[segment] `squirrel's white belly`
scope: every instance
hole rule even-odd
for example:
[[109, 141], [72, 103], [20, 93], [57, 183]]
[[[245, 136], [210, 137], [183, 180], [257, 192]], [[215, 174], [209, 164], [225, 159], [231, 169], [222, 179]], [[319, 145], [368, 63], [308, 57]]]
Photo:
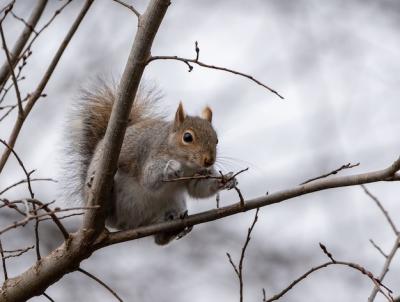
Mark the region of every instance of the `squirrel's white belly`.
[[177, 217], [186, 211], [186, 203], [185, 198], [186, 192], [183, 191], [181, 186], [179, 187], [171, 183], [163, 185], [159, 190], [151, 191], [141, 185], [136, 178], [132, 177], [125, 173], [118, 171], [114, 178], [114, 191], [115, 201], [112, 216], [108, 219], [108, 223], [111, 227], [115, 227], [119, 229], [130, 229], [141, 226], [164, 221]]

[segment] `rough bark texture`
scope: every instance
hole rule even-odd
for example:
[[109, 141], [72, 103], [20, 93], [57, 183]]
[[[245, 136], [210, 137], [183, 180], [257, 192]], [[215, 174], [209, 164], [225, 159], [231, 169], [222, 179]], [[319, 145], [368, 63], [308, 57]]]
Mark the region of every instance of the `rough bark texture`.
[[[140, 17], [138, 29], [122, 79], [118, 98], [115, 103], [105, 137], [106, 142], [102, 160], [99, 166], [101, 173], [97, 173], [94, 179], [89, 200], [90, 205], [103, 205], [110, 189], [125, 131], [129, 112], [148, 58], [153, 40], [161, 22], [170, 3], [169, 0], [152, 0], [149, 5], [144, 15]], [[79, 268], [79, 263], [91, 255], [95, 248], [92, 244], [99, 234], [103, 233], [104, 218], [102, 209], [87, 211], [84, 220], [84, 225], [78, 232], [74, 234], [62, 245], [19, 276], [7, 280], [0, 291], [0, 302], [11, 301], [24, 301], [36, 295], [42, 294], [47, 287], [59, 280], [62, 276]]]

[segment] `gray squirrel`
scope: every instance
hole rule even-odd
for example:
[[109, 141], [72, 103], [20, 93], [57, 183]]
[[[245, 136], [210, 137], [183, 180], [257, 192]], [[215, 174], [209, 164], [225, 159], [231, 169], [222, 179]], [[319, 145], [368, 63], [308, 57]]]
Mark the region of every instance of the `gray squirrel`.
[[[212, 125], [212, 110], [208, 107], [204, 108], [201, 117], [186, 115], [182, 103], [179, 104], [173, 121], [168, 121], [154, 110], [159, 99], [153, 91], [140, 88], [131, 111], [128, 125], [119, 158], [118, 167], [114, 180], [111, 196], [107, 208], [106, 225], [117, 229], [124, 230], [180, 218], [187, 216], [186, 195], [196, 198], [206, 198], [214, 195], [220, 190], [233, 188], [237, 183], [231, 172], [222, 178], [207, 178], [165, 182], [165, 180], [202, 175], [220, 176], [213, 166], [216, 159], [217, 135]], [[82, 204], [87, 197], [98, 163], [104, 143], [103, 139], [111, 112], [112, 105], [116, 98], [116, 89], [103, 81], [93, 89], [84, 91], [80, 101], [74, 104], [67, 122], [67, 143], [65, 172], [63, 184], [67, 200], [77, 200]], [[164, 232], [155, 235], [155, 242], [160, 245], [165, 245], [175, 238], [183, 236], [190, 230], [186, 229], [178, 232]]]

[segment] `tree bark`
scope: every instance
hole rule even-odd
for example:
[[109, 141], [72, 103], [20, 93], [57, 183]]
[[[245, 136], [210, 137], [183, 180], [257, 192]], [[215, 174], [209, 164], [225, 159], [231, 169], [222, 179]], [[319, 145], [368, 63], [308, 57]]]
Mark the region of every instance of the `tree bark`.
[[[96, 174], [92, 186], [93, 190], [89, 197], [89, 204], [103, 206], [105, 202], [105, 197], [110, 189], [124, 135], [129, 113], [147, 61], [154, 38], [169, 5], [170, 0], [152, 0], [144, 14], [139, 19], [138, 29], [136, 35], [121, 82], [118, 97], [114, 105], [105, 138], [105, 148], [99, 166], [100, 173]], [[59, 247], [50, 254], [39, 261], [26, 271], [17, 277], [8, 279], [3, 285], [0, 292], [0, 302], [24, 301], [34, 296], [42, 294], [47, 288], [68, 273], [77, 270], [81, 261], [89, 257], [95, 249], [94, 242], [104, 230], [104, 220], [103, 209], [98, 210], [90, 210], [85, 214], [83, 227], [77, 233], [73, 234]]]

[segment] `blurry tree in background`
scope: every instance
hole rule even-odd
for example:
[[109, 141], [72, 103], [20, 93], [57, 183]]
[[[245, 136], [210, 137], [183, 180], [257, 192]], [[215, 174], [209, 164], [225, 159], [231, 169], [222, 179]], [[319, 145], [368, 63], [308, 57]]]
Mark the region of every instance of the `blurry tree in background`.
[[[0, 250], [4, 281], [0, 291], [0, 301], [23, 301], [38, 296], [51, 301], [56, 300], [48, 290], [50, 286], [65, 279], [70, 272], [79, 272], [95, 281], [118, 301], [131, 300], [133, 296], [143, 300], [156, 300], [158, 296], [150, 291], [165, 285], [157, 280], [170, 278], [170, 274], [190, 265], [184, 255], [188, 250], [170, 250], [160, 251], [182, 259], [171, 268], [157, 271], [151, 267], [114, 269], [110, 263], [116, 259], [101, 255], [92, 261], [108, 264], [108, 274], [118, 280], [133, 275], [140, 275], [140, 280], [133, 281], [135, 288], [121, 289], [135, 292], [118, 293], [118, 285], [109, 280], [103, 281], [82, 267], [82, 261], [93, 257], [95, 251], [102, 252], [119, 243], [130, 241], [135, 244], [139, 238], [146, 237], [162, 231], [170, 231], [205, 223], [209, 234], [218, 233], [213, 230], [212, 221], [255, 209], [255, 215], [245, 237], [241, 239], [241, 233], [223, 232], [224, 240], [242, 244], [239, 256], [235, 257], [228, 252], [226, 262], [233, 270], [231, 278], [237, 277], [238, 289], [233, 295], [244, 302], [246, 289], [251, 283], [258, 286], [259, 301], [274, 301], [292, 295], [294, 301], [307, 301], [302, 298], [296, 299], [296, 288], [310, 276], [316, 272], [327, 267], [342, 267], [355, 273], [355, 278], [366, 279], [370, 287], [368, 301], [374, 301], [378, 294], [388, 301], [394, 301], [399, 294], [400, 288], [386, 285], [384, 279], [400, 246], [400, 231], [390, 212], [364, 185], [368, 183], [386, 182], [395, 187], [400, 179], [400, 159], [393, 158], [393, 163], [370, 172], [340, 176], [336, 174], [350, 172], [361, 164], [357, 163], [342, 164], [292, 187], [286, 184], [287, 189], [274, 191], [251, 199], [242, 193], [243, 188], [235, 187], [229, 198], [236, 200], [228, 205], [226, 200], [221, 200], [221, 206], [210, 203], [210, 207], [186, 218], [132, 230], [112, 232], [106, 229], [103, 214], [103, 210], [125, 131], [125, 127], [119, 121], [127, 121], [129, 112], [144, 71], [151, 62], [169, 60], [185, 65], [190, 73], [195, 68], [205, 68], [212, 72], [216, 70], [244, 78], [260, 86], [275, 97], [278, 102], [291, 102], [282, 99], [285, 93], [275, 90], [249, 73], [209, 63], [202, 59], [201, 45], [193, 40], [193, 55], [188, 57], [151, 54], [152, 44], [158, 31], [162, 34], [164, 14], [171, 8], [170, 0], [150, 0], [143, 14], [134, 6], [118, 0], [110, 1], [135, 17], [135, 21], [129, 20], [132, 26], [139, 25], [119, 85], [120, 90], [105, 137], [106, 146], [100, 168], [93, 181], [93, 192], [85, 206], [56, 206], [53, 201], [39, 200], [33, 189], [34, 184], [42, 182], [56, 182], [53, 178], [37, 177], [29, 162], [20, 155], [21, 147], [33, 153], [42, 147], [32, 139], [32, 144], [19, 147], [18, 141], [22, 133], [34, 137], [40, 135], [25, 125], [31, 118], [31, 110], [38, 104], [49, 98], [46, 88], [63, 59], [64, 53], [70, 49], [77, 30], [85, 25], [82, 21], [90, 17], [90, 12], [98, 1], [89, 0], [77, 1], [81, 7], [76, 11], [63, 38], [50, 58], [38, 62], [40, 75], [26, 72], [26, 67], [34, 57], [34, 48], [46, 48], [46, 42], [53, 43], [46, 33], [72, 4], [73, 0], [57, 1], [38, 0], [23, 4], [28, 17], [20, 15], [16, 8], [21, 0], [3, 2], [0, 8], [0, 33], [3, 52], [0, 73], [0, 123], [9, 123], [8, 131], [1, 132], [0, 185]], [[293, 245], [283, 243], [272, 253], [260, 251], [259, 255], [245, 253], [251, 244], [257, 244], [256, 240], [250, 241], [262, 208], [311, 193], [330, 189], [360, 185], [368, 198], [376, 203], [393, 232], [393, 245], [387, 252], [371, 239], [371, 244], [385, 260], [379, 273], [373, 273], [362, 260], [353, 256], [350, 261], [330, 250], [329, 237], [319, 244], [326, 261], [295, 275], [281, 279], [278, 272], [281, 266], [294, 266], [305, 261], [300, 251], [283, 251], [293, 249]], [[200, 233], [204, 230], [195, 230], [192, 253], [196, 268], [187, 275], [198, 285], [197, 268], [211, 263], [201, 254], [203, 245]], [[259, 274], [258, 283], [245, 277], [246, 260], [257, 259], [257, 265], [251, 270]], [[25, 185], [29, 194], [19, 198], [8, 198], [6, 194]], [[23, 179], [12, 179], [8, 165], [23, 172]], [[217, 235], [210, 235], [207, 245], [211, 249], [220, 241]], [[86, 289], [78, 282], [75, 300], [86, 299], [79, 295]], [[173, 301], [185, 301], [179, 290], [174, 291]], [[246, 169], [239, 169], [235, 175], [246, 179]], [[218, 293], [204, 294], [204, 299], [217, 299]], [[15, 35], [14, 24], [22, 24], [22, 31]], [[263, 287], [281, 288], [275, 294]], [[90, 56], [88, 52], [80, 55], [73, 64], [79, 65], [79, 57]], [[151, 251], [146, 247], [141, 251], [151, 258]], [[345, 289], [350, 292], [358, 287], [355, 283]], [[281, 172], [293, 175], [299, 170], [294, 169]], [[19, 265], [12, 261], [16, 258], [25, 260]], [[209, 287], [206, 281], [200, 288], [204, 291]], [[186, 238], [172, 244], [184, 245]], [[287, 283], [272, 286], [279, 279]], [[68, 221], [80, 215], [81, 220]], [[269, 264], [270, 268], [263, 266], [264, 261]], [[249, 56], [242, 60], [255, 60]], [[74, 72], [78, 73], [80, 69], [77, 65]], [[43, 20], [46, 10], [48, 19]], [[132, 256], [126, 248], [127, 257]], [[9, 31], [16, 37], [10, 38]], [[289, 5], [285, 9], [294, 8]]]

